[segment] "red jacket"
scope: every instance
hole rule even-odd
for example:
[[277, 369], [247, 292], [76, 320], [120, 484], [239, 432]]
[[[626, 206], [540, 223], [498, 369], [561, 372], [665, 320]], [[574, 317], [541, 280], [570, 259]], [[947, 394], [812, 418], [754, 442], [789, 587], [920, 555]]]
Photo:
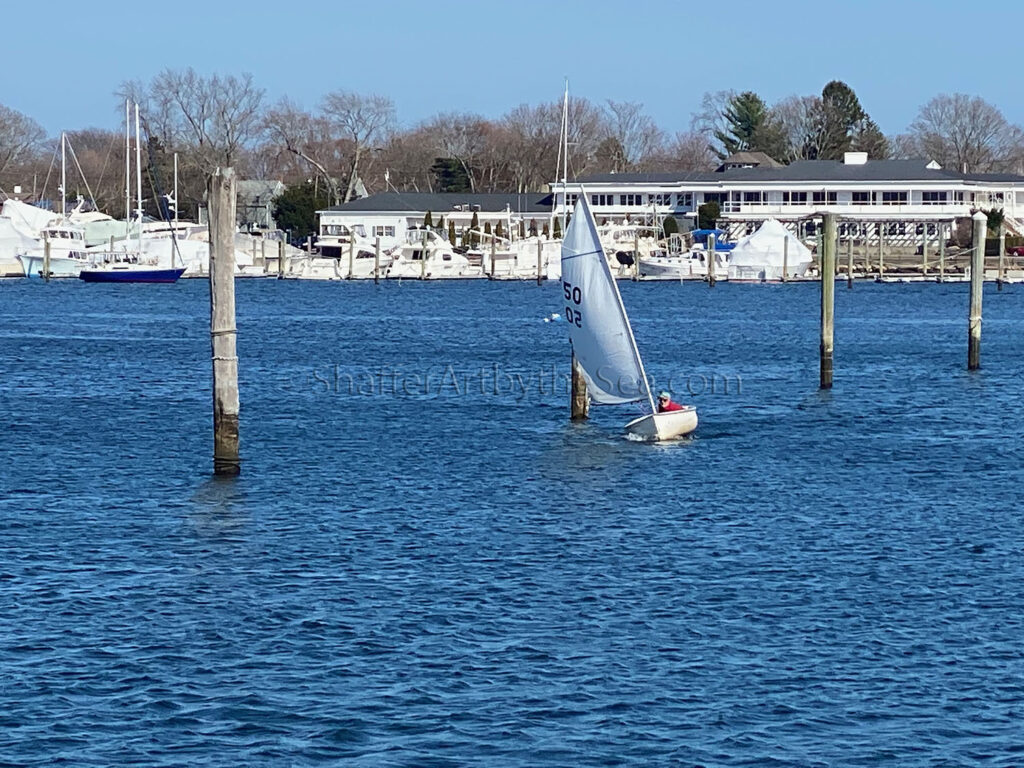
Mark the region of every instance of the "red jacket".
[[668, 402], [663, 403], [659, 402], [658, 407], [658, 411], [660, 412], [677, 411], [684, 410], [683, 406], [671, 400], [666, 401]]

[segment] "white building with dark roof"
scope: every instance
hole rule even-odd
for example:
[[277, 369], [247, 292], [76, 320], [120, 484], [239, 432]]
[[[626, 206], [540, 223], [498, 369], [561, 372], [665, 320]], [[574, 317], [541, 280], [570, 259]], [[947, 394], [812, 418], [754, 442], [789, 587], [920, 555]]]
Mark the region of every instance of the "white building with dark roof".
[[786, 166], [761, 165], [731, 168], [726, 162], [719, 171], [704, 173], [627, 173], [591, 175], [569, 183], [564, 191], [559, 183], [553, 184], [555, 213], [559, 216], [566, 202], [571, 210], [582, 184], [597, 219], [612, 221], [661, 219], [670, 216], [694, 222], [700, 205], [714, 201], [720, 205], [719, 225], [737, 236], [751, 231], [770, 217], [788, 223], [791, 228], [813, 231], [814, 223], [797, 224], [823, 212], [834, 212], [842, 218], [845, 228], [856, 230], [870, 237], [881, 227], [886, 235], [920, 234], [923, 225], [931, 233], [936, 231], [929, 223], [947, 223], [980, 210], [1003, 209], [1008, 228], [1024, 234], [1024, 175], [962, 173], [925, 160], [868, 160], [866, 154], [850, 152], [840, 161], [799, 161]]
[[452, 221], [458, 233], [470, 227], [475, 213], [480, 229], [489, 223], [493, 231], [499, 222], [506, 233], [523, 220], [527, 227], [534, 221], [539, 231], [549, 223], [551, 215], [551, 195], [546, 193], [499, 194], [387, 192], [356, 200], [316, 212], [319, 220], [318, 239], [322, 251], [341, 248], [352, 231], [372, 240], [380, 236], [382, 249], [405, 243], [407, 232], [422, 227], [426, 213], [430, 213], [434, 226], [438, 226], [443, 218], [446, 227]]

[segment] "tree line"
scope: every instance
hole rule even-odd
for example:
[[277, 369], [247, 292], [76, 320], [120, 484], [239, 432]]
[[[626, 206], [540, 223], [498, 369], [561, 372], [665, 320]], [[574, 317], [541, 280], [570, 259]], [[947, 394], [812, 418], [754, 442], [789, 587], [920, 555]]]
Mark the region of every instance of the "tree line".
[[[338, 90], [327, 93], [312, 110], [284, 98], [271, 103], [250, 75], [202, 75], [190, 69], [162, 71], [149, 82], [127, 81], [115, 93], [120, 105], [127, 99], [140, 105], [148, 214], [159, 216], [161, 196], [170, 192], [175, 154], [179, 169], [179, 215], [192, 218], [204, 197], [206, 176], [214, 166], [234, 166], [242, 178], [280, 179], [318, 206], [342, 203], [366, 191], [537, 192], [557, 176], [563, 101], [519, 105], [495, 119], [460, 111], [440, 113], [408, 128], [397, 125], [395, 103], [386, 96]], [[639, 103], [610, 100], [600, 104], [575, 96], [568, 100], [569, 178], [600, 172], [696, 172], [713, 170], [724, 157], [739, 151], [762, 151], [784, 164], [807, 159], [841, 159], [844, 151], [864, 151], [872, 158], [927, 157], [947, 168], [977, 172], [1021, 172], [1024, 167], [1024, 132], [984, 99], [964, 94], [941, 94], [924, 103], [905, 133], [885, 136], [846, 83], [832, 80], [817, 95], [788, 97], [770, 105], [754, 92], [721, 91], [705, 94], [687, 132], [662, 131]], [[32, 118], [0, 104], [0, 198], [18, 185], [38, 198], [56, 199], [59, 174], [57, 142]], [[74, 164], [68, 171], [68, 199], [82, 198], [114, 216], [124, 216], [124, 131], [89, 128], [67, 131]]]

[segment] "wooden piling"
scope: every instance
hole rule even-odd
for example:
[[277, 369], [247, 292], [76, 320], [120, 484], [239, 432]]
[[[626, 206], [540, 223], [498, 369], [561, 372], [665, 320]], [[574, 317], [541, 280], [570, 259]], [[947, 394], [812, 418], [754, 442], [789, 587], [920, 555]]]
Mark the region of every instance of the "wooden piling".
[[853, 237], [851, 236], [848, 241], [847, 252], [847, 289], [853, 289], [853, 268], [854, 264], [853, 249], [854, 251]]
[[422, 237], [421, 264], [421, 272], [420, 279], [425, 280], [427, 276], [427, 269], [426, 269], [428, 253], [428, 235], [425, 230]]
[[971, 256], [968, 355], [968, 370], [976, 370], [980, 368], [980, 351], [982, 316], [982, 302], [984, 274], [984, 254], [987, 224], [987, 216], [979, 210], [972, 218], [973, 222], [973, 248]]
[[637, 231], [634, 235], [634, 246], [633, 255], [634, 255], [632, 268], [632, 280], [636, 282], [639, 278], [639, 236]]
[[48, 231], [44, 231], [44, 250], [42, 274], [45, 282], [49, 282], [50, 278], [51, 245], [51, 243]]
[[707, 235], [706, 244], [707, 279], [709, 287], [715, 287], [716, 283], [715, 267], [716, 265], [716, 240], [715, 233], [712, 232]]
[[312, 255], [312, 237], [310, 234], [306, 239], [306, 249], [307, 255]]
[[284, 240], [278, 241], [278, 252], [277, 275], [278, 279], [283, 279], [285, 274], [286, 244]]
[[1005, 256], [1006, 248], [1005, 243], [1006, 231], [1005, 224], [1001, 222], [999, 227], [998, 248], [999, 246], [997, 276], [997, 290], [1001, 291], [1005, 280]]
[[927, 256], [928, 252], [928, 223], [923, 224], [922, 249], [922, 276], [927, 276], [928, 268], [928, 260]]
[[544, 277], [543, 274], [543, 243], [538, 237], [537, 248], [537, 284], [538, 286], [542, 285]]
[[884, 224], [880, 223], [878, 225], [878, 236], [879, 240], [878, 253], [878, 280], [882, 281], [884, 277], [884, 255], [883, 251], [884, 243]]
[[495, 276], [495, 271], [496, 241], [493, 235], [491, 240], [490, 261], [490, 279], [494, 280]]
[[783, 283], [787, 282], [788, 276], [788, 253], [789, 247], [788, 242], [788, 237], [783, 240], [783, 264], [781, 280]]
[[238, 362], [236, 351], [234, 264], [234, 241], [236, 194], [236, 181], [233, 168], [218, 168], [208, 180], [210, 251], [210, 282], [212, 369], [213, 379], [214, 469], [215, 475], [237, 475], [240, 471], [239, 442], [239, 419]]
[[374, 266], [374, 281], [375, 285], [379, 285], [380, 275], [380, 238], [378, 235], [375, 239]]
[[821, 299], [820, 336], [820, 389], [832, 389], [833, 381], [834, 319], [834, 303], [837, 237], [837, 227], [836, 214], [827, 212], [824, 216], [820, 258]]
[[945, 274], [946, 235], [945, 230], [945, 224], [939, 224], [939, 283], [944, 282]]
[[573, 352], [571, 360], [571, 421], [575, 422], [589, 419], [589, 397], [585, 380], [582, 374], [582, 370]]

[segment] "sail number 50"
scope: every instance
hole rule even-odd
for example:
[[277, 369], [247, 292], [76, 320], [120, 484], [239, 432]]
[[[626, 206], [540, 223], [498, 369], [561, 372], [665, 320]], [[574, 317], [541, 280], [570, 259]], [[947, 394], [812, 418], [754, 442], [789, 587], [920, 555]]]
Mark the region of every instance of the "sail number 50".
[[[565, 300], [579, 306], [582, 300], [581, 288], [573, 286], [567, 282], [563, 282], [563, 289]], [[571, 305], [566, 305], [566, 320], [577, 327], [581, 327], [582, 321], [582, 317], [581, 313], [578, 309], [574, 309]]]

